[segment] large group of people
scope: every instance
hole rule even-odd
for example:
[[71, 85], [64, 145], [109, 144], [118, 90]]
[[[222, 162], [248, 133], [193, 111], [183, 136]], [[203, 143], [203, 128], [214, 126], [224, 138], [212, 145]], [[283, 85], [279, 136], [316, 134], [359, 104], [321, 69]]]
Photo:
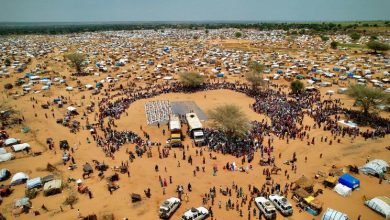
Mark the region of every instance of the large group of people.
[[[114, 124], [114, 119], [118, 119], [134, 101], [142, 99], [154, 97], [161, 94], [168, 93], [188, 93], [202, 91], [221, 89], [227, 89], [243, 93], [255, 99], [251, 107], [257, 113], [266, 115], [271, 119], [269, 123], [267, 120], [252, 122], [252, 128], [245, 137], [237, 138], [230, 138], [222, 132], [212, 129], [205, 129], [206, 143], [211, 150], [234, 155], [238, 157], [245, 155], [250, 159], [257, 148], [261, 149], [262, 153], [268, 153], [272, 151], [271, 145], [264, 147], [263, 144], [264, 137], [273, 134], [282, 139], [301, 139], [302, 141], [306, 138], [309, 139], [309, 132], [311, 128], [322, 128], [329, 131], [333, 135], [335, 141], [337, 136], [343, 136], [348, 135], [354, 138], [360, 134], [367, 138], [374, 137], [382, 137], [386, 134], [390, 133], [389, 124], [387, 119], [373, 121], [376, 125], [373, 130], [362, 132], [357, 128], [344, 127], [337, 122], [343, 114], [350, 116], [358, 113], [342, 108], [340, 100], [321, 99], [321, 95], [319, 91], [304, 92], [299, 94], [289, 94], [283, 91], [274, 84], [275, 88], [271, 88], [254, 92], [251, 87], [245, 84], [224, 82], [205, 83], [197, 87], [187, 87], [183, 86], [179, 83], [174, 82], [169, 85], [155, 85], [137, 90], [131, 89], [123, 89], [112, 95], [106, 91], [107, 98], [102, 99], [99, 105], [99, 124], [104, 135], [100, 137], [97, 133], [94, 138], [99, 146], [103, 147], [107, 151], [112, 153], [125, 143], [135, 143], [139, 145], [146, 145], [147, 141], [145, 141], [134, 132], [128, 131], [115, 131], [112, 127]], [[313, 118], [315, 124], [311, 126], [303, 125], [304, 116]], [[323, 137], [321, 141], [325, 140], [332, 144], [332, 138]], [[308, 144], [315, 144], [314, 136]], [[148, 141], [149, 135], [144, 131], [144, 135]], [[108, 118], [107, 127], [104, 123], [105, 118]]]

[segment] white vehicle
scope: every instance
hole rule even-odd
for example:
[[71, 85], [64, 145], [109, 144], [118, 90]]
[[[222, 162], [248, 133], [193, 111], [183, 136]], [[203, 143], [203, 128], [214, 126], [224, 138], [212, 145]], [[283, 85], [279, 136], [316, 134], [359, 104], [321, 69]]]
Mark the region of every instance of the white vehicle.
[[159, 214], [160, 218], [165, 219], [169, 219], [178, 208], [180, 207], [181, 203], [180, 199], [173, 197], [166, 200], [162, 203], [160, 207]]
[[264, 197], [257, 197], [256, 199], [255, 197], [255, 202], [260, 211], [264, 214], [265, 218], [269, 220], [276, 219], [276, 211], [275, 207], [269, 200]]
[[194, 139], [195, 145], [200, 146], [202, 146], [204, 143], [204, 135], [202, 125], [198, 117], [195, 113], [187, 113], [186, 115], [186, 119], [188, 124], [190, 136]]
[[280, 211], [283, 216], [291, 216], [293, 213], [293, 209], [291, 204], [284, 196], [276, 195], [278, 194], [273, 194], [269, 196], [270, 201], [273, 203], [277, 210], [278, 209]]
[[201, 220], [205, 219], [209, 216], [209, 212], [206, 208], [202, 207], [197, 207], [199, 208], [192, 208], [187, 211], [182, 215], [181, 220]]

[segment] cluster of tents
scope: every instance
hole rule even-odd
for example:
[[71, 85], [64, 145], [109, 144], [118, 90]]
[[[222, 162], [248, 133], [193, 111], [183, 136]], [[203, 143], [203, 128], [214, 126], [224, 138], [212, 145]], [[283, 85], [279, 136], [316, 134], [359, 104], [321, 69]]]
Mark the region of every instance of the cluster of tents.
[[[27, 143], [20, 143], [20, 140], [19, 140], [15, 138], [8, 138], [6, 139], [1, 141], [0, 154], [0, 162], [3, 162], [11, 160], [15, 158], [15, 152], [25, 151], [29, 151], [30, 147], [31, 146]], [[12, 152], [8, 152], [6, 148], [4, 147], [11, 147], [9, 148], [13, 151]]]
[[[325, 179], [324, 184], [327, 185], [333, 183], [334, 187], [333, 190], [339, 194], [345, 197], [351, 195], [352, 191], [360, 187], [360, 180], [351, 175], [347, 173], [337, 177], [333, 176], [329, 176]], [[383, 178], [385, 173], [388, 171], [389, 167], [388, 163], [386, 161], [377, 159], [366, 162], [366, 164], [361, 167], [359, 167], [359, 171], [365, 174]], [[388, 220], [390, 217], [390, 199], [385, 196], [379, 196], [374, 198], [366, 200], [365, 205], [382, 215]], [[328, 208], [324, 214], [321, 220], [347, 220], [348, 216], [341, 212]]]

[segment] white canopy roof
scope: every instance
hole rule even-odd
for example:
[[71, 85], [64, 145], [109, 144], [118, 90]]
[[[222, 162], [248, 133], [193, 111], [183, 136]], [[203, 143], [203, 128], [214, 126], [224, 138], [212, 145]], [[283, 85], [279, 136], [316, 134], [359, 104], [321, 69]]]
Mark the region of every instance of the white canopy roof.
[[334, 187], [334, 191], [335, 191], [339, 194], [345, 197], [350, 196], [352, 192], [352, 189], [339, 183]]
[[323, 215], [321, 219], [322, 220], [348, 220], [348, 216], [345, 214], [341, 212], [334, 210], [330, 208], [329, 207]]
[[384, 173], [389, 168], [389, 164], [386, 161], [378, 159], [376, 159], [370, 161], [362, 167], [359, 168], [361, 171], [362, 172], [366, 174], [376, 175], [376, 174], [380, 175]]
[[18, 142], [18, 140], [14, 138], [10, 138], [6, 139], [4, 143], [6, 144], [4, 145], [10, 145], [14, 144]]
[[365, 203], [367, 206], [376, 211], [380, 213], [386, 217], [387, 218], [385, 219], [390, 218], [390, 200], [389, 198], [384, 196], [379, 196], [381, 197], [376, 197], [370, 200], [367, 200]]
[[22, 182], [20, 181], [27, 179], [25, 180], [29, 179], [29, 176], [26, 174], [22, 172], [19, 172], [17, 173], [13, 176], [11, 180], [11, 184], [17, 183]]
[[76, 111], [78, 109], [74, 108], [76, 107], [71, 106], [67, 107], [67, 110], [70, 111]]

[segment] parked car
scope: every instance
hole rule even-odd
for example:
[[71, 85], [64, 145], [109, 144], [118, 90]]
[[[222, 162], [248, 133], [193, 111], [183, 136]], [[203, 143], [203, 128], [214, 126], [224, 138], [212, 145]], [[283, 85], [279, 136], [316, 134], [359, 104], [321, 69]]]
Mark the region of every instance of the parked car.
[[166, 200], [162, 203], [160, 207], [159, 214], [160, 218], [165, 219], [169, 219], [178, 208], [180, 207], [181, 203], [180, 199], [173, 197]]
[[182, 215], [181, 220], [201, 220], [205, 219], [209, 216], [209, 212], [206, 208], [202, 207], [197, 207], [199, 208], [192, 208], [187, 211]]
[[278, 194], [273, 194], [269, 196], [269, 200], [273, 203], [277, 210], [279, 210], [282, 215], [285, 216], [291, 216], [293, 213], [293, 209], [291, 204], [284, 196], [276, 195]]
[[264, 197], [257, 197], [256, 199], [255, 197], [255, 202], [260, 211], [264, 214], [265, 218], [269, 220], [276, 219], [276, 211], [275, 207], [269, 200]]

